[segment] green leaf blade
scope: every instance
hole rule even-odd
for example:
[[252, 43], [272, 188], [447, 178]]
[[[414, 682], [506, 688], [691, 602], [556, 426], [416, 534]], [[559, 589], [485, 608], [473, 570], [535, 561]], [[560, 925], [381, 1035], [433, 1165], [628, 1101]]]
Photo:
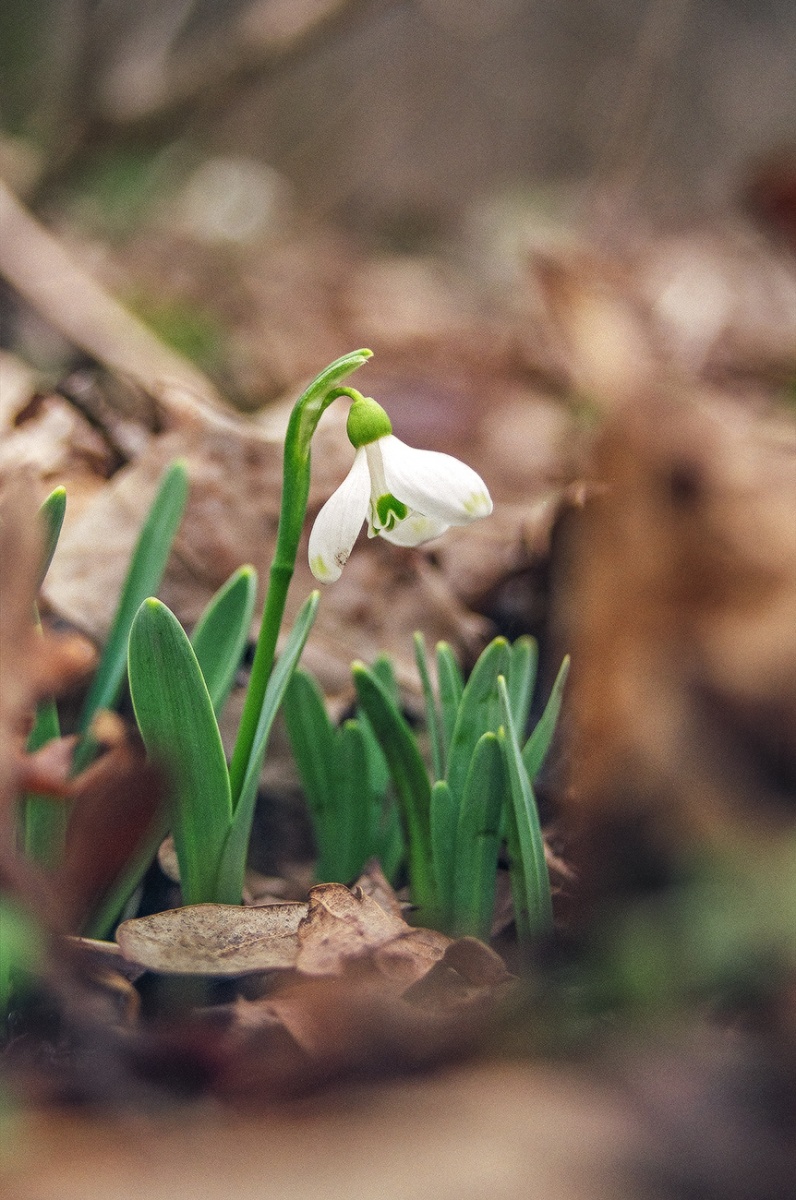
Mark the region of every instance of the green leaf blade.
[[58, 487], [51, 492], [39, 509], [39, 519], [42, 525], [43, 537], [42, 557], [37, 584], [37, 591], [41, 587], [53, 558], [58, 542], [64, 519], [67, 499], [65, 487]]
[[228, 773], [222, 743], [208, 690], [187, 635], [168, 608], [153, 598], [142, 603], [130, 630], [129, 673], [132, 699], [138, 725], [150, 759], [164, 764], [171, 774], [174, 799], [172, 826], [180, 869], [183, 897], [186, 904], [216, 901], [219, 864], [228, 834], [232, 815]]
[[456, 841], [456, 856], [453, 898], [454, 929], [458, 935], [470, 934], [485, 940], [489, 939], [494, 909], [501, 822], [507, 780], [504, 752], [497, 734], [487, 731], [479, 740], [473, 754], [460, 810]]
[[430, 801], [431, 790], [427, 772], [412, 732], [382, 683], [363, 663], [352, 664], [352, 673], [359, 703], [371, 724], [387, 760], [396, 789], [407, 845], [411, 891], [415, 902], [425, 909], [433, 911], [435, 906], [435, 892], [431, 844]]
[[527, 728], [538, 666], [538, 644], [535, 638], [528, 636], [521, 636], [510, 647], [510, 660], [506, 681], [512, 708], [512, 712], [515, 728], [521, 735]]
[[443, 779], [445, 773], [444, 752], [441, 719], [433, 691], [423, 636], [421, 632], [415, 632], [414, 637], [415, 658], [424, 698], [426, 722], [431, 748], [433, 769], [435, 780]]
[[568, 654], [563, 660], [546, 705], [541, 717], [522, 751], [522, 759], [528, 776], [533, 784], [545, 761], [554, 737], [563, 699], [563, 694], [570, 668], [570, 658]]
[[100, 663], [79, 717], [79, 730], [84, 735], [75, 755], [75, 773], [87, 765], [93, 755], [93, 741], [87, 733], [98, 709], [114, 707], [124, 682], [130, 629], [141, 604], [159, 588], [174, 538], [186, 505], [188, 493], [188, 477], [184, 463], [176, 461], [165, 472], [137, 542], [127, 573], [113, 622]]
[[512, 886], [518, 935], [521, 941], [529, 941], [540, 934], [552, 930], [552, 905], [544, 845], [535, 798], [522, 758], [513, 721], [510, 702], [504, 677], [497, 680], [505, 725], [498, 733], [505, 757], [511, 802], [508, 807], [508, 843]]
[[501, 720], [497, 683], [498, 675], [505, 675], [509, 666], [509, 647], [505, 638], [499, 637], [494, 639], [480, 655], [467, 682], [460, 701], [448, 759], [447, 781], [460, 802], [463, 796], [467, 777], [476, 744], [485, 732], [497, 730]]
[[458, 664], [449, 645], [445, 642], [439, 642], [436, 647], [437, 676], [440, 696], [441, 746], [442, 756], [446, 763], [454, 733], [459, 706], [464, 689], [464, 681]]
[[221, 713], [230, 693], [246, 645], [253, 616], [257, 587], [257, 573], [253, 567], [246, 565], [234, 572], [213, 597], [202, 614], [190, 639], [207, 686], [216, 716]]
[[259, 778], [273, 723], [316, 617], [320, 594], [314, 590], [301, 607], [267, 684], [242, 783], [222, 857], [218, 880], [219, 903], [239, 903], [241, 899], [249, 840], [256, 801]]
[[436, 890], [436, 921], [442, 929], [447, 930], [453, 928], [455, 911], [454, 891], [457, 866], [457, 831], [459, 819], [459, 807], [456, 798], [445, 780], [436, 780], [431, 791], [431, 831], [433, 862]]

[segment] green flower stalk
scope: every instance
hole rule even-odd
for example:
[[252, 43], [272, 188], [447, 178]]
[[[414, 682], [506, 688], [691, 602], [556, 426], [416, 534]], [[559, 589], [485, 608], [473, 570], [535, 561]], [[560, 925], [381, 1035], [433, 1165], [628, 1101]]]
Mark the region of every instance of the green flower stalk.
[[352, 393], [337, 385], [372, 356], [371, 350], [362, 349], [339, 358], [317, 377], [295, 404], [285, 436], [283, 486], [276, 546], [269, 574], [269, 583], [261, 625], [239, 729], [230, 765], [230, 780], [233, 805], [240, 796], [255, 737], [265, 691], [271, 674], [289, 586], [291, 581], [306, 513], [310, 484], [311, 440], [323, 412], [338, 396]]

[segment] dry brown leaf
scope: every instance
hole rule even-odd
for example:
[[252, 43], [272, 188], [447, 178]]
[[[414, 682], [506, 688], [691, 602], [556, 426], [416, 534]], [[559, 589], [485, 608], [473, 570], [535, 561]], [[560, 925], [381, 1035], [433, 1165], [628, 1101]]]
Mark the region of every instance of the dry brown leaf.
[[307, 904], [289, 903], [264, 907], [242, 907], [212, 904], [193, 905], [123, 922], [116, 931], [116, 939], [126, 957], [150, 970], [167, 974], [190, 974], [226, 977], [294, 967], [298, 946], [298, 928], [307, 913]]
[[404, 919], [404, 909], [395, 892], [384, 874], [378, 859], [374, 858], [367, 863], [362, 873], [355, 883], [355, 888], [359, 888], [362, 893], [374, 900], [387, 913], [399, 919]]
[[145, 760], [141, 747], [127, 743], [111, 749], [74, 779], [69, 794], [72, 807], [69, 823], [63, 864], [55, 874], [54, 881], [61, 898], [62, 918], [72, 929], [78, 929], [102, 899], [149, 834], [160, 813], [165, 797], [164, 781], [159, 771]]
[[36, 635], [33, 622], [33, 609], [41, 548], [40, 532], [36, 517], [37, 504], [33, 484], [29, 476], [16, 473], [0, 475], [0, 566], [2, 570], [0, 614], [0, 820], [10, 815], [17, 764], [17, 752], [22, 740], [22, 733], [32, 714], [43, 655], [43, 642]]
[[310, 890], [307, 917], [299, 929], [299, 952], [296, 962], [297, 969], [307, 975], [337, 975], [343, 973], [348, 960], [358, 958], [403, 934], [408, 928], [407, 923], [401, 918], [387, 912], [374, 900], [357, 889], [351, 891], [342, 884], [320, 884]]

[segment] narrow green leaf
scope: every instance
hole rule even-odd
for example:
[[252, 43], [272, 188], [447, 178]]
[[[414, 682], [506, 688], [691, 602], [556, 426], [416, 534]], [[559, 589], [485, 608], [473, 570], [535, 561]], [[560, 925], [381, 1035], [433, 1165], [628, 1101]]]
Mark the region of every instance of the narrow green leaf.
[[186, 904], [217, 902], [218, 871], [232, 816], [230, 791], [225, 756], [211, 700], [193, 649], [181, 625], [166, 606], [151, 597], [141, 605], [130, 630], [129, 659], [130, 688], [135, 714], [148, 755], [169, 769], [174, 797], [172, 825], [180, 871], [182, 894]]
[[414, 638], [415, 657], [424, 697], [426, 721], [430, 741], [434, 776], [437, 781], [445, 775], [444, 751], [440, 716], [433, 690], [429, 671], [423, 634], [415, 631]]
[[501, 721], [501, 713], [497, 685], [498, 674], [506, 675], [509, 665], [509, 647], [505, 638], [500, 637], [495, 639], [484, 649], [476, 663], [464, 689], [460, 703], [448, 758], [447, 781], [460, 802], [463, 795], [470, 764], [477, 742], [485, 732], [496, 731]]
[[460, 703], [464, 688], [464, 683], [459, 666], [449, 645], [441, 640], [436, 647], [437, 674], [440, 698], [441, 734], [443, 757], [447, 765], [447, 758], [452, 740]]
[[247, 641], [256, 599], [257, 573], [253, 567], [246, 565], [238, 569], [215, 594], [204, 611], [191, 636], [191, 642], [207, 686], [216, 716], [221, 713], [230, 693]]
[[366, 747], [361, 727], [358, 721], [352, 719], [345, 722], [336, 734], [336, 745], [338, 769], [337, 798], [336, 809], [339, 825], [337, 845], [338, 877], [327, 881], [348, 883], [358, 877], [366, 861], [373, 853], [375, 842], [375, 825], [371, 791], [368, 785]]
[[233, 815], [232, 822], [224, 849], [218, 883], [219, 903], [239, 903], [241, 899], [249, 841], [260, 776], [272, 725], [314, 622], [319, 601], [319, 592], [314, 591], [303, 604], [268, 681], [239, 797]]
[[512, 715], [505, 679], [501, 675], [498, 685], [505, 727], [497, 732], [505, 754], [511, 801], [509, 806], [508, 837], [512, 890], [519, 939], [526, 941], [552, 928], [552, 910], [549, 879], [537, 806], [531, 785], [523, 763]]
[[436, 889], [436, 923], [443, 929], [452, 928], [454, 915], [454, 889], [457, 866], [456, 859], [457, 833], [459, 817], [459, 805], [446, 780], [436, 780], [431, 791], [431, 831], [434, 874]]
[[66, 490], [62, 487], [58, 487], [51, 492], [39, 509], [39, 518], [42, 523], [43, 535], [42, 559], [39, 572], [37, 591], [41, 587], [50, 565], [56, 549], [64, 518], [66, 505]]
[[522, 757], [526, 772], [531, 782], [535, 781], [544, 763], [554, 736], [563, 698], [563, 694], [570, 667], [570, 658], [568, 654], [563, 660], [541, 718], [533, 731], [522, 752]]
[[[28, 793], [23, 800], [24, 851], [32, 860], [45, 869], [55, 868], [62, 860], [70, 806], [62, 799]], [[53, 700], [44, 700], [37, 706], [35, 722], [27, 742], [27, 752], [33, 753], [51, 741], [60, 737], [60, 725], [57, 709]]]
[[377, 656], [370, 669], [375, 677], [382, 684], [393, 704], [400, 710], [401, 704], [400, 691], [393, 663], [389, 655], [382, 653]]
[[83, 736], [75, 754], [74, 773], [78, 772], [93, 758], [94, 744], [88, 730], [98, 709], [114, 707], [124, 682], [130, 629], [141, 604], [158, 590], [170, 552], [172, 543], [184, 511], [188, 493], [188, 479], [185, 465], [177, 460], [166, 470], [141, 532], [128, 569], [113, 622], [98, 669], [80, 714], [79, 729]]
[[515, 728], [522, 736], [527, 728], [532, 698], [535, 685], [538, 663], [538, 644], [535, 638], [528, 636], [521, 636], [510, 647], [510, 660], [507, 681], [507, 686], [512, 707], [512, 712]]
[[390, 772], [384, 755], [370, 723], [362, 709], [357, 707], [357, 717], [364, 736], [368, 767], [368, 775], [373, 793], [381, 798], [385, 797], [390, 781]]
[[335, 730], [328, 716], [323, 696], [314, 678], [298, 668], [293, 674], [284, 695], [282, 709], [289, 738], [304, 793], [312, 816], [319, 853], [318, 871], [324, 875], [335, 868], [328, 858], [331, 831], [328, 827], [333, 823], [336, 765]]
[[458, 935], [470, 934], [488, 941], [493, 917], [501, 820], [507, 781], [504, 753], [497, 735], [488, 731], [478, 741], [471, 762], [459, 815], [456, 843], [453, 900], [454, 929]]
[[382, 683], [363, 663], [355, 662], [351, 668], [359, 702], [371, 724], [387, 760], [396, 789], [407, 845], [411, 895], [413, 901], [425, 909], [434, 910], [435, 902], [430, 820], [430, 786], [427, 772], [412, 732]]
[[374, 793], [374, 800], [380, 799], [378, 828], [374, 851], [388, 880], [394, 885], [406, 859], [406, 849], [402, 822], [399, 809], [393, 797], [382, 792]]

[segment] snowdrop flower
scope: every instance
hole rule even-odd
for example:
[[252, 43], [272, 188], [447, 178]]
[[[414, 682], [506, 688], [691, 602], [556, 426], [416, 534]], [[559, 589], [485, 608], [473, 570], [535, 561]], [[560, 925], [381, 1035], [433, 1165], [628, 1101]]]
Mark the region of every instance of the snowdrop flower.
[[471, 468], [447, 454], [411, 448], [394, 436], [388, 414], [374, 400], [356, 395], [348, 417], [347, 434], [357, 453], [348, 476], [319, 512], [309, 538], [309, 562], [313, 575], [321, 582], [337, 581], [363, 524], [367, 520], [369, 537], [380, 536], [399, 546], [417, 546], [442, 534], [450, 526], [467, 524], [492, 512], [492, 502], [484, 482]]

